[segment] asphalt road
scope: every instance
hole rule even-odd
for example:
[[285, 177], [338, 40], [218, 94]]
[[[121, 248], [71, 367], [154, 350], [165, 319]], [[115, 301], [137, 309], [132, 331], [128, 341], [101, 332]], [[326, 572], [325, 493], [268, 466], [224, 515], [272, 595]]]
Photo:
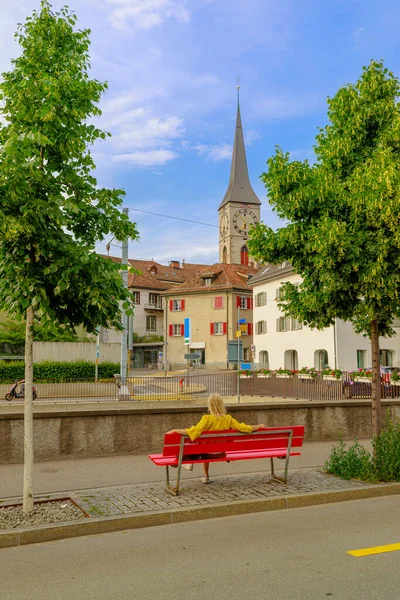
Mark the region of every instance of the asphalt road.
[[400, 551], [355, 558], [346, 553], [350, 550], [400, 542], [399, 497], [365, 500], [285, 511], [278, 511], [144, 529], [0, 550], [1, 600], [68, 600], [72, 598], [90, 600], [152, 600], [156, 599], [186, 600], [228, 600], [255, 598], [281, 600], [395, 600], [399, 599], [400, 569]]

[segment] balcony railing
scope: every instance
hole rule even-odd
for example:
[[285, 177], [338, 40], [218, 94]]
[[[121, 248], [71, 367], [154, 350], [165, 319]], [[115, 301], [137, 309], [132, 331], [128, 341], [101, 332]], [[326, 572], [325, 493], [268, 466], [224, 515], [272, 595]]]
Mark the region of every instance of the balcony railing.
[[144, 309], [147, 310], [163, 310], [163, 305], [162, 301], [158, 301], [154, 303], [152, 303], [148, 302], [144, 304]]

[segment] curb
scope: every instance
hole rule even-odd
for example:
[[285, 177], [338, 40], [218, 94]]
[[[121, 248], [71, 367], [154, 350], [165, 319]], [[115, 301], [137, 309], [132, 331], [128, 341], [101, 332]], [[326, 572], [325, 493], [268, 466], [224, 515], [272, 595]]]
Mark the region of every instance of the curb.
[[381, 484], [360, 488], [326, 492], [308, 493], [291, 496], [239, 501], [231, 503], [222, 503], [192, 508], [172, 509], [167, 512], [151, 512], [113, 517], [90, 518], [85, 520], [0, 531], [0, 549], [31, 544], [71, 538], [119, 531], [215, 518], [226, 517], [261, 512], [305, 507], [344, 501], [382, 497], [400, 494], [400, 482], [390, 484]]

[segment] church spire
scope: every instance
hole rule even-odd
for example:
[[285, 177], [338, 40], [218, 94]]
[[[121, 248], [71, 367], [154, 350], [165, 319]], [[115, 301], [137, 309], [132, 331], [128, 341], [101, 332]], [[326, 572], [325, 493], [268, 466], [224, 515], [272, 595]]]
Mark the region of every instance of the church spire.
[[232, 157], [229, 185], [226, 193], [219, 207], [219, 210], [228, 203], [233, 202], [241, 204], [252, 204], [260, 205], [261, 203], [251, 186], [248, 174], [247, 164], [242, 124], [241, 120], [239, 92], [240, 92], [240, 83], [238, 78], [237, 90], [238, 96], [236, 124]]

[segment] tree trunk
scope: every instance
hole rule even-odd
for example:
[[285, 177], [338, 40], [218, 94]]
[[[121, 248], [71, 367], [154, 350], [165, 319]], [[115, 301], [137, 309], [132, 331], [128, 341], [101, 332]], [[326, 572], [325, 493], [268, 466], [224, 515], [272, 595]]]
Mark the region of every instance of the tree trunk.
[[24, 473], [23, 496], [23, 511], [25, 515], [32, 513], [34, 504], [33, 497], [33, 459], [34, 455], [33, 438], [33, 395], [32, 391], [33, 383], [33, 332], [34, 312], [32, 307], [28, 307], [26, 315], [26, 329], [25, 352], [25, 399], [24, 422]]
[[376, 319], [370, 322], [370, 326], [372, 359], [372, 427], [373, 435], [378, 436], [380, 435], [382, 428], [382, 417], [381, 394], [380, 356], [378, 326]]

